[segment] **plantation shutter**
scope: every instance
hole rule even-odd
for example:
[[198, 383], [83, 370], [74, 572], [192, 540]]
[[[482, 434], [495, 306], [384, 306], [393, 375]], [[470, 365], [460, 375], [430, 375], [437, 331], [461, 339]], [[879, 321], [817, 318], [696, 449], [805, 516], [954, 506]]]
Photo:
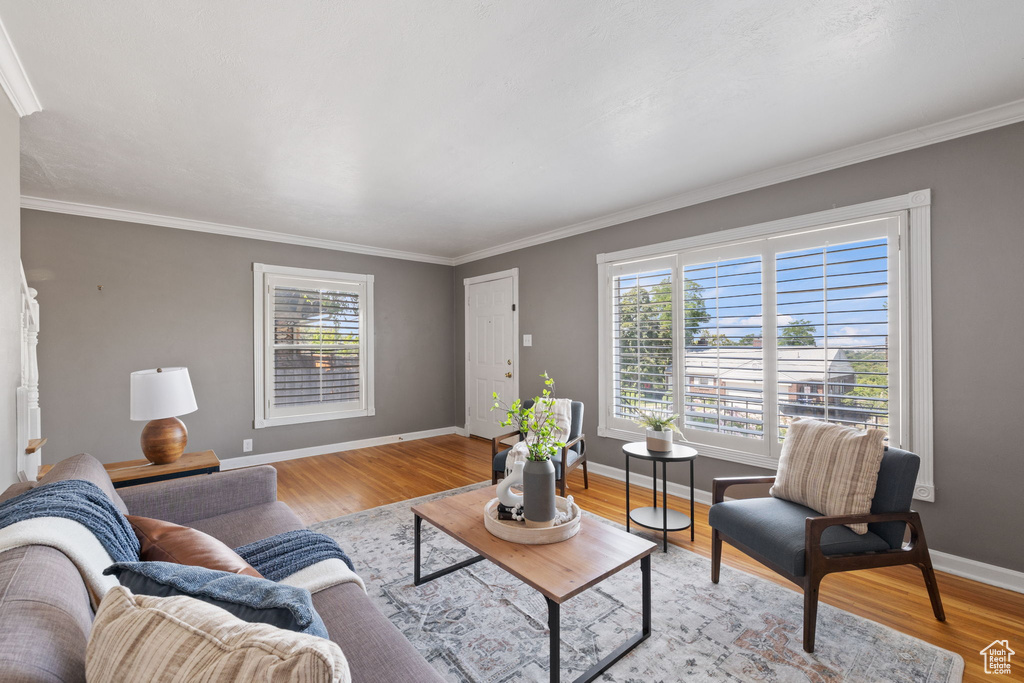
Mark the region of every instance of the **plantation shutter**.
[[612, 352], [613, 358], [611, 419], [632, 421], [639, 411], [650, 411], [670, 415], [675, 412], [673, 390], [673, 277], [674, 259], [660, 258], [616, 266], [611, 279], [612, 327]]
[[269, 319], [266, 361], [268, 415], [292, 415], [357, 408], [363, 404], [365, 381], [363, 354], [363, 307], [365, 284], [360, 282], [346, 283], [287, 276], [267, 275], [267, 302]]
[[845, 242], [828, 244], [828, 231], [802, 236], [794, 242], [810, 242], [812, 246], [776, 252], [777, 375], [779, 439], [783, 439], [787, 426], [794, 418], [809, 417], [861, 428], [894, 429], [898, 416], [889, 409], [895, 402], [894, 372], [898, 362], [896, 339], [890, 347], [890, 325], [899, 299], [889, 294], [897, 284], [892, 278], [899, 220], [883, 217], [839, 235]]
[[764, 439], [764, 377], [762, 259], [759, 254], [692, 264], [683, 267], [685, 312], [683, 428], [696, 430], [706, 437], [708, 432], [733, 437]]

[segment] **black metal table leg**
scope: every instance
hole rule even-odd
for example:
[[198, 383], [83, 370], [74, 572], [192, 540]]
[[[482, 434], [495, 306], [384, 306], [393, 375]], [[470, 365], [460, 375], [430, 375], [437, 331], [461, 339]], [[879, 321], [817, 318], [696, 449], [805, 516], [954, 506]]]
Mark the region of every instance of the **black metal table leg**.
[[630, 530], [630, 520], [631, 522], [630, 513], [631, 510], [630, 505], [630, 476], [629, 463], [630, 459], [627, 454], [625, 465], [626, 464], [625, 484], [626, 488], [626, 503], [627, 521], [626, 525], [628, 533]]
[[[642, 631], [634, 635], [576, 679], [573, 683], [588, 683], [596, 679], [620, 659], [631, 651], [650, 636], [652, 631], [651, 622], [652, 605], [651, 594], [651, 554], [641, 557], [642, 587]], [[559, 626], [557, 616], [552, 622], [552, 614], [558, 615], [558, 605], [548, 599], [549, 627], [553, 635]], [[552, 667], [557, 660], [559, 643], [552, 634], [551, 647], [551, 657]], [[553, 668], [550, 676], [552, 681], [559, 681], [558, 675]]]
[[550, 662], [549, 666], [551, 683], [559, 683], [560, 679], [560, 605], [549, 598], [545, 597], [547, 603], [548, 615], [548, 624], [550, 636], [549, 642], [550, 646]]
[[657, 493], [658, 493], [657, 484], [657, 461], [652, 462], [653, 468], [652, 477], [653, 499], [653, 507], [656, 508], [658, 507]]
[[641, 559], [642, 585], [642, 633], [645, 639], [651, 634], [651, 614], [652, 610], [651, 589], [651, 557], [649, 554]]
[[[662, 463], [663, 477], [662, 504], [663, 502], [663, 552], [667, 553], [668, 518], [667, 495], [667, 462], [663, 461]], [[657, 466], [657, 462], [655, 462], [655, 470]]]
[[422, 584], [484, 560], [484, 556], [479, 555], [444, 568], [426, 575], [421, 575], [420, 567], [421, 563], [421, 530], [422, 518], [414, 514], [415, 521], [414, 528], [414, 585], [418, 586]]
[[419, 515], [414, 515], [415, 520], [414, 527], [414, 585], [420, 585], [420, 565], [421, 558], [420, 554], [421, 538], [421, 531], [422, 519]]
[[695, 538], [695, 523], [694, 492], [694, 462], [692, 459], [690, 462], [690, 520], [691, 542], [693, 542]]

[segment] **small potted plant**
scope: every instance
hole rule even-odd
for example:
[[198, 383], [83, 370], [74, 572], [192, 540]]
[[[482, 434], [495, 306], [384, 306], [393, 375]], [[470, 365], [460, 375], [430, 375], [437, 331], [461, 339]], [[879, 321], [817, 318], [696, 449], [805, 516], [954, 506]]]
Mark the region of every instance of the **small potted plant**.
[[672, 450], [673, 440], [673, 432], [681, 433], [675, 423], [679, 416], [678, 414], [667, 415], [653, 411], [637, 411], [637, 416], [634, 421], [639, 425], [646, 428], [646, 442], [648, 450], [654, 452], [666, 452]]

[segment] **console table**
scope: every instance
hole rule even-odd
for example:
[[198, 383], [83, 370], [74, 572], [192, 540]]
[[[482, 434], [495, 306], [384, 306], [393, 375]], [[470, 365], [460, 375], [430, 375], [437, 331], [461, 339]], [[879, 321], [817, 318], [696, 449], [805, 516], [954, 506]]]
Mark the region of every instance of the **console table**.
[[[663, 552], [667, 552], [667, 536], [669, 531], [680, 531], [690, 527], [692, 543], [694, 539], [694, 463], [698, 452], [693, 448], [673, 443], [671, 452], [648, 451], [645, 441], [625, 444], [622, 449], [626, 457], [626, 489], [627, 531], [629, 531], [631, 522], [648, 529], [661, 530], [663, 534]], [[690, 488], [690, 516], [667, 507], [667, 464], [671, 462], [689, 462], [690, 468], [689, 484]], [[630, 510], [630, 472], [629, 461], [634, 458], [653, 462], [653, 507], [644, 507]], [[662, 505], [658, 507], [657, 468], [659, 461], [662, 465]]]
[[[185, 453], [177, 460], [171, 463], [160, 465], [153, 464], [145, 459], [103, 464], [109, 475], [115, 489], [142, 484], [196, 475], [212, 473], [220, 471], [220, 461], [213, 450], [200, 451], [202, 452]], [[52, 465], [45, 465], [39, 468], [39, 478], [52, 468]]]

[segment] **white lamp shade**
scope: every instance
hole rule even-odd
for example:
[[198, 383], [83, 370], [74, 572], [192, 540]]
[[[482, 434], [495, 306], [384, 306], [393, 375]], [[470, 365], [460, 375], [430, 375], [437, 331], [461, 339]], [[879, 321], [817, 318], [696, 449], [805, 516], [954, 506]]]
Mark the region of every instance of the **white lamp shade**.
[[134, 421], [146, 421], [179, 416], [196, 411], [197, 407], [187, 367], [152, 369], [133, 372], [130, 377], [130, 419]]

